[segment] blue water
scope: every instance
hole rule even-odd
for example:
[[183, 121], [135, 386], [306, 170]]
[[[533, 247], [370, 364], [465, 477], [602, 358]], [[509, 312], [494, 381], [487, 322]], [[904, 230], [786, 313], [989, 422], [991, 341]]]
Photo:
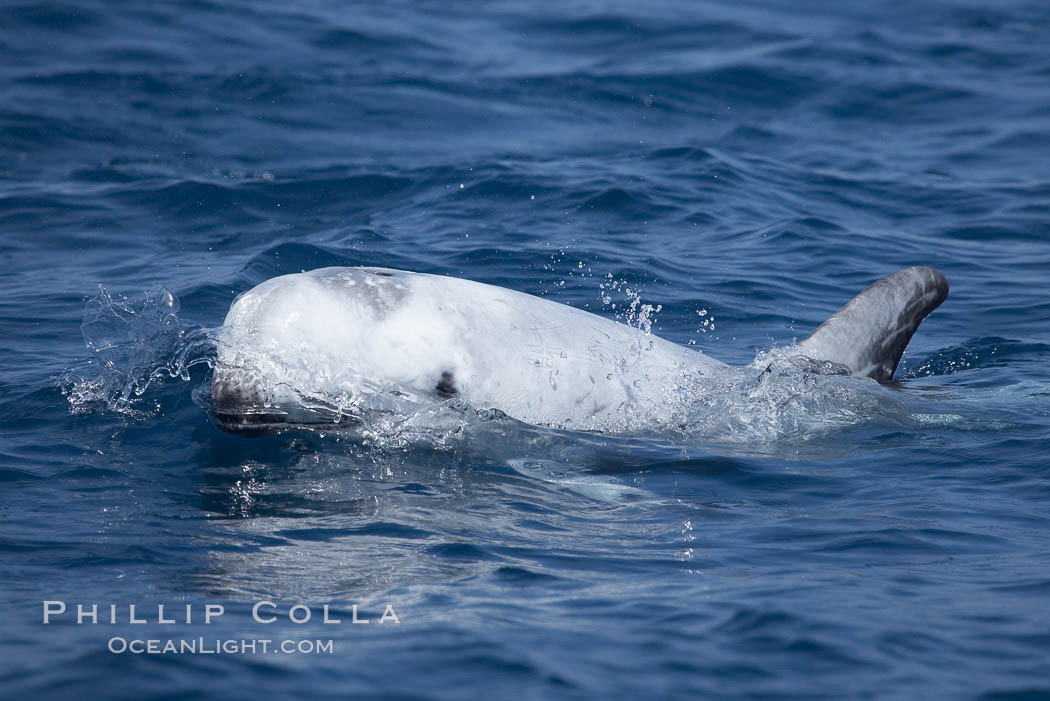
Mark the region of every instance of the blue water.
[[[45, 0], [0, 6], [0, 696], [7, 698], [765, 698], [1048, 698], [1050, 689], [1050, 26], [1043, 2], [787, 3], [383, 3], [369, 9], [326, 0], [293, 3], [208, 0], [174, 3]], [[467, 435], [403, 443], [307, 433], [243, 439], [217, 430], [202, 406], [209, 376], [206, 336], [239, 293], [275, 275], [332, 265], [375, 265], [459, 276], [506, 286], [624, 320], [631, 300], [659, 306], [652, 332], [736, 364], [803, 336], [873, 279], [914, 263], [938, 267], [952, 282], [951, 296], [918, 330], [892, 389], [878, 390], [878, 410], [821, 433], [703, 437], [586, 435], [495, 422]], [[198, 638], [333, 640], [332, 654], [120, 654], [107, 651], [110, 638]], [[77, 625], [70, 612], [43, 626], [43, 601], [121, 606], [118, 624]], [[155, 605], [194, 610], [194, 624], [158, 624]], [[252, 621], [251, 605], [270, 599], [284, 615], [272, 625]], [[291, 624], [285, 612], [299, 602], [313, 607], [311, 622]], [[205, 604], [226, 606], [216, 623], [201, 624]], [[129, 624], [127, 604], [139, 604], [151, 622]], [[353, 603], [372, 624], [350, 625]], [[388, 603], [401, 621], [377, 624]], [[343, 624], [320, 623], [324, 603]]]

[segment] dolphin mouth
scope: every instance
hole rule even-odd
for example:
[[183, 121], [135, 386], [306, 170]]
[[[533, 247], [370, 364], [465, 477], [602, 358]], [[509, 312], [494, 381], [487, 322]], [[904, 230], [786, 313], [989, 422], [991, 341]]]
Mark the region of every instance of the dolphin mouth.
[[253, 436], [260, 435], [294, 427], [296, 424], [289, 424], [284, 415], [277, 413], [265, 413], [243, 412], [231, 409], [225, 409], [213, 408], [210, 412], [211, 419], [220, 429], [236, 435]]
[[291, 397], [275, 398], [272, 393], [263, 391], [259, 383], [245, 380], [220, 370], [213, 379], [210, 395], [211, 399], [208, 412], [213, 421], [220, 429], [236, 435], [253, 436], [293, 429], [314, 430], [344, 428], [360, 424], [360, 418], [342, 408], [317, 402], [310, 406], [305, 406]]
[[232, 405], [226, 403], [213, 405], [209, 412], [213, 421], [220, 429], [233, 434], [245, 436], [255, 436], [287, 430], [319, 430], [351, 427], [362, 423], [357, 417], [341, 412], [331, 412], [297, 407], [289, 412], [277, 406], [265, 408], [247, 405]]

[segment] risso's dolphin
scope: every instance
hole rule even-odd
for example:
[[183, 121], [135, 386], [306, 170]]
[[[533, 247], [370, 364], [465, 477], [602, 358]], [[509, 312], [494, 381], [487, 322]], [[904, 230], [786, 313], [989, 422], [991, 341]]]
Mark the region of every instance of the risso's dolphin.
[[[621, 432], [673, 419], [674, 407], [697, 392], [716, 392], [734, 369], [698, 351], [662, 339], [636, 328], [581, 310], [516, 291], [463, 279], [380, 268], [332, 267], [272, 278], [236, 298], [220, 330], [212, 389], [212, 414], [219, 427], [235, 433], [255, 434], [290, 428], [365, 424], [384, 415], [410, 413], [423, 407], [456, 401], [478, 410], [496, 410], [525, 423], [588, 431]], [[943, 275], [928, 267], [908, 267], [872, 284], [785, 354], [805, 358], [811, 372], [850, 375], [890, 381], [906, 346], [922, 320], [946, 298], [949, 286]]]

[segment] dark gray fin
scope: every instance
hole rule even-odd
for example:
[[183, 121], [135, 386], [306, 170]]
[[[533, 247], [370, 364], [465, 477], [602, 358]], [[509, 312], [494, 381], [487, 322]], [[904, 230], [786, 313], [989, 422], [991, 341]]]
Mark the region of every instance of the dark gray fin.
[[846, 365], [855, 376], [870, 377], [880, 381], [891, 380], [906, 346], [923, 319], [946, 299], [949, 287], [946, 278], [939, 272], [929, 267], [910, 267], [898, 271], [877, 281], [858, 295], [795, 347], [798, 353], [812, 359]]

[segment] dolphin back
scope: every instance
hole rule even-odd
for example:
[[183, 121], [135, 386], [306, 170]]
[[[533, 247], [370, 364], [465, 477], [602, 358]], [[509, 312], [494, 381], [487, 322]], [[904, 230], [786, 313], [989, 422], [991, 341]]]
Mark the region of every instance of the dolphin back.
[[940, 272], [928, 267], [909, 267], [882, 278], [860, 293], [794, 348], [799, 354], [815, 360], [837, 363], [847, 366], [855, 376], [871, 377], [879, 381], [891, 380], [906, 346], [922, 321], [947, 298], [949, 288], [947, 280]]

